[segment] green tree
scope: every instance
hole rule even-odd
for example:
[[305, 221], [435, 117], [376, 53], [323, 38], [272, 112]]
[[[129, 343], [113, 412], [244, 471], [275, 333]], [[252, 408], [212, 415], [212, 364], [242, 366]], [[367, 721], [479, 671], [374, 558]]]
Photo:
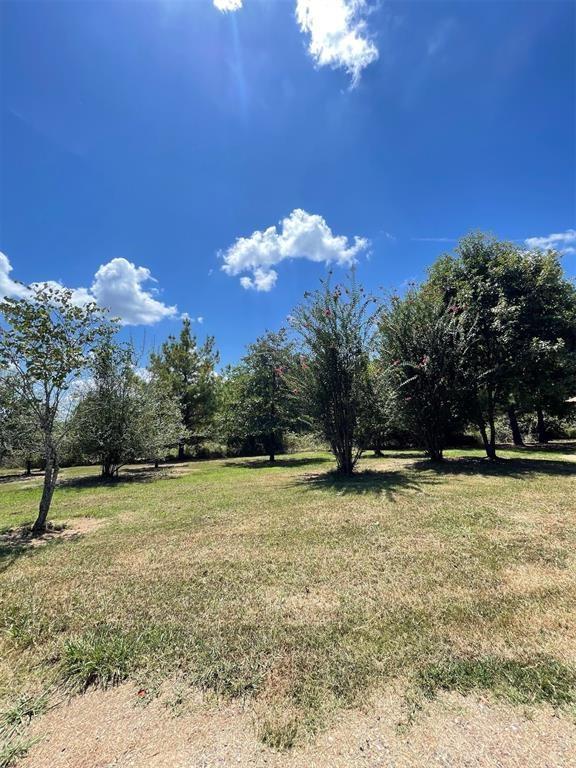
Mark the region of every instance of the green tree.
[[84, 389], [73, 416], [74, 431], [78, 448], [84, 457], [100, 462], [102, 477], [109, 479], [117, 476], [121, 466], [137, 457], [141, 449], [140, 435], [138, 419], [139, 411], [139, 381], [135, 372], [136, 361], [133, 347], [129, 344], [117, 344], [112, 337], [106, 337], [93, 351], [90, 364], [90, 378], [85, 382]]
[[369, 350], [373, 335], [372, 301], [352, 277], [346, 286], [332, 288], [329, 280], [323, 281], [321, 289], [305, 296], [305, 302], [297, 308], [291, 321], [302, 342], [304, 362], [300, 378], [300, 385], [306, 409], [326, 438], [336, 458], [338, 472], [350, 476], [362, 451], [358, 430], [363, 411], [369, 407], [369, 383], [368, 374]]
[[0, 464], [8, 459], [19, 462], [26, 467], [26, 474], [31, 474], [32, 463], [35, 458], [39, 457], [41, 449], [41, 438], [35, 418], [33, 413], [24, 400], [18, 395], [18, 381], [16, 375], [5, 370], [0, 375]]
[[512, 243], [503, 242], [481, 233], [476, 233], [463, 238], [454, 254], [442, 258], [431, 268], [428, 289], [439, 291], [446, 306], [462, 314], [463, 321], [474, 336], [474, 341], [463, 363], [470, 374], [470, 418], [479, 428], [489, 458], [496, 458], [496, 416], [500, 413], [508, 413], [517, 443], [522, 440], [516, 423], [516, 406], [531, 402], [541, 414], [545, 402], [548, 408], [555, 402], [559, 404], [571, 385], [571, 364], [574, 342], [574, 287], [564, 278], [557, 256], [551, 253], [545, 255], [525, 252]]
[[137, 414], [138, 430], [141, 457], [153, 461], [156, 468], [158, 468], [159, 461], [168, 448], [179, 440], [182, 433], [182, 423], [179, 405], [163, 387], [153, 379], [149, 381], [139, 381], [139, 405]]
[[360, 409], [357, 433], [357, 441], [363, 450], [372, 449], [376, 457], [382, 457], [382, 450], [393, 435], [397, 421], [394, 409], [395, 395], [391, 378], [385, 370], [385, 362], [380, 358], [369, 361], [367, 373], [367, 397], [368, 407]]
[[43, 490], [38, 515], [33, 527], [34, 536], [44, 531], [59, 472], [59, 449], [66, 430], [58, 430], [58, 420], [63, 418], [63, 409], [66, 405], [65, 396], [73, 382], [85, 367], [87, 358], [95, 343], [111, 327], [105, 312], [92, 302], [78, 307], [70, 290], [50, 285], [38, 284], [30, 287], [24, 297], [19, 299], [7, 298], [0, 302], [1, 325], [0, 330], [0, 365], [10, 370], [14, 375], [18, 398], [30, 413], [42, 437], [42, 452], [45, 465]]
[[285, 433], [289, 430], [297, 428], [300, 421], [296, 388], [293, 379], [295, 360], [294, 345], [288, 340], [285, 329], [276, 333], [268, 332], [251, 345], [239, 365], [227, 372], [223, 386], [221, 405], [220, 430], [229, 443], [244, 444], [251, 442], [255, 446], [261, 446], [272, 463], [277, 453], [283, 449]]
[[411, 289], [404, 298], [394, 297], [380, 315], [380, 357], [384, 370], [381, 375], [391, 382], [395, 398], [395, 406], [401, 422], [406, 426], [433, 461], [441, 461], [447, 436], [455, 423], [459, 420], [468, 385], [462, 362], [469, 354], [472, 335], [465, 327], [458, 312], [451, 306], [446, 307], [433, 293], [420, 289]]
[[[192, 333], [190, 320], [186, 317], [178, 339], [171, 335], [163, 345], [159, 353], [152, 353], [150, 361], [150, 370], [153, 376], [160, 384], [179, 404], [183, 424], [189, 439], [202, 433], [209, 425], [214, 415], [217, 403], [217, 392], [215, 368], [219, 360], [213, 337], [208, 337], [202, 345], [198, 345], [197, 339]], [[181, 438], [179, 446], [179, 457], [183, 458], [184, 454], [185, 440]]]

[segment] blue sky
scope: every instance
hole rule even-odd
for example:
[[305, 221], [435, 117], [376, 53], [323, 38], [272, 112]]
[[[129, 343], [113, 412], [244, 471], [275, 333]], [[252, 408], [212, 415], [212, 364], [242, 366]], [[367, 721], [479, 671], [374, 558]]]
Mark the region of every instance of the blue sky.
[[240, 0], [152, 0], [145, 2], [44, 2], [6, 0], [1, 4], [2, 106], [0, 233], [0, 292], [17, 291], [12, 281], [54, 280], [109, 303], [130, 323], [123, 332], [152, 345], [179, 329], [181, 313], [203, 318], [197, 333], [215, 335], [225, 363], [238, 359], [245, 345], [266, 329], [279, 327], [306, 289], [314, 288], [329, 263], [338, 274], [356, 260], [359, 279], [371, 289], [400, 287], [423, 276], [427, 266], [469, 229], [485, 229], [510, 239], [544, 238], [536, 243], [563, 248], [567, 273], [576, 275], [576, 5], [572, 2], [434, 2], [335, 0], [244, 0], [243, 7], [222, 12], [217, 5], [242, 5]]

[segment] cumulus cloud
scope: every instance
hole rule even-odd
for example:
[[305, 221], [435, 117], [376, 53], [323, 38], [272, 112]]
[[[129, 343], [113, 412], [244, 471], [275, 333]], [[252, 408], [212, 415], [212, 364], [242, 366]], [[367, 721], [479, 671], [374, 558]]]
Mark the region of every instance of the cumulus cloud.
[[576, 229], [569, 229], [561, 233], [555, 233], [542, 237], [532, 237], [525, 239], [525, 244], [531, 249], [536, 249], [547, 250], [552, 249], [564, 254], [576, 254]]
[[242, 0], [213, 0], [213, 4], [216, 9], [222, 12], [233, 12], [241, 9], [243, 4]]
[[98, 269], [91, 287], [90, 292], [99, 305], [108, 307], [113, 315], [120, 317], [123, 324], [130, 325], [149, 325], [176, 314], [177, 310], [175, 306], [168, 306], [153, 297], [152, 292], [143, 288], [143, 284], [154, 280], [149, 269], [137, 266], [123, 258], [115, 258]]
[[0, 252], [0, 298], [9, 297], [17, 298], [25, 295], [26, 291], [26, 287], [20, 283], [13, 280], [10, 276], [13, 268], [8, 258], [4, 253]]
[[357, 256], [368, 248], [369, 243], [367, 239], [355, 236], [352, 242], [345, 236], [334, 235], [322, 216], [308, 213], [301, 209], [295, 209], [290, 215], [281, 221], [279, 227], [272, 226], [264, 230], [257, 230], [249, 237], [238, 238], [234, 244], [221, 254], [224, 262], [222, 268], [228, 275], [235, 276], [245, 273], [252, 273], [241, 277], [240, 282], [244, 288], [259, 291], [269, 291], [275, 286], [278, 275], [273, 267], [286, 259], [304, 258], [314, 262], [344, 266], [350, 266], [355, 263]]
[[[154, 280], [148, 268], [137, 266], [123, 258], [116, 258], [105, 264], [100, 266], [89, 289], [82, 287], [72, 289], [72, 300], [80, 305], [93, 301], [110, 310], [112, 316], [120, 318], [121, 323], [125, 325], [149, 325], [177, 314], [176, 306], [168, 306], [154, 297], [155, 290], [146, 290], [143, 285]], [[0, 252], [0, 296], [20, 297], [26, 295], [28, 289], [23, 285], [10, 279], [11, 265], [6, 256]], [[45, 281], [40, 284], [63, 288], [62, 283], [55, 281]]]
[[308, 49], [310, 54], [319, 66], [329, 66], [333, 68], [343, 68], [352, 76], [353, 84], [357, 83], [363, 69], [378, 59], [378, 50], [374, 44], [367, 36], [366, 22], [361, 18], [366, 6], [365, 0], [297, 0], [296, 9], [296, 18], [301, 31], [310, 37]]

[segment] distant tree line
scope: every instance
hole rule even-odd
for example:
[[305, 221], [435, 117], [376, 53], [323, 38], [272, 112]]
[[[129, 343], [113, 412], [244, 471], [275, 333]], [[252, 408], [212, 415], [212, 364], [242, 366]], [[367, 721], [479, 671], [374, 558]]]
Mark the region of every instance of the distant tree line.
[[71, 291], [48, 285], [31, 285], [23, 298], [0, 301], [0, 462], [44, 469], [44, 486], [34, 533], [45, 531], [47, 516], [62, 461], [99, 463], [103, 479], [113, 479], [125, 463], [144, 460], [158, 465], [167, 455], [200, 456], [215, 442], [228, 454], [265, 454], [271, 462], [285, 449], [288, 435], [317, 435], [331, 447], [340, 473], [350, 475], [363, 451], [373, 449], [377, 455], [388, 445], [420, 446], [432, 461], [442, 461], [445, 447], [466, 433], [476, 432], [490, 461], [497, 458], [498, 432], [505, 420], [514, 444], [522, 446], [529, 423], [534, 422], [537, 441], [547, 442], [551, 426], [574, 419], [576, 388], [576, 287], [564, 274], [558, 253], [524, 251], [515, 245], [477, 232], [464, 238], [454, 252], [435, 261], [425, 281], [396, 296], [370, 297], [351, 275], [344, 285], [333, 285], [330, 276], [293, 311], [288, 328], [266, 333], [249, 346], [241, 362], [218, 372], [219, 357], [212, 337], [199, 344], [186, 318], [178, 337], [172, 336], [151, 355], [147, 368], [140, 368], [133, 345], [117, 340], [118, 323], [96, 304], [75, 305]]

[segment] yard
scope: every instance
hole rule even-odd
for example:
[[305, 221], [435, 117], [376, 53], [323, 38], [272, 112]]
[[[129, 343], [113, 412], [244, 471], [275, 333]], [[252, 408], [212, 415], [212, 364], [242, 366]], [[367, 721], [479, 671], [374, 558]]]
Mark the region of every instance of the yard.
[[[471, 702], [485, 702], [469, 716], [474, 745], [489, 739], [486, 711], [519, 722], [515, 749], [532, 749], [533, 765], [573, 765], [576, 688], [576, 444], [557, 444], [544, 451], [530, 448], [502, 451], [503, 460], [491, 464], [476, 450], [449, 451], [446, 464], [434, 466], [416, 452], [400, 451], [362, 460], [354, 480], [337, 479], [330, 455], [318, 453], [284, 455], [272, 466], [259, 458], [182, 463], [157, 471], [132, 466], [114, 483], [102, 484], [93, 468], [64, 469], [51, 512], [52, 523], [66, 525], [34, 548], [8, 531], [34, 519], [41, 480], [3, 475], [0, 484], [1, 692], [5, 741], [2, 765], [30, 745], [22, 766], [203, 766], [229, 764], [199, 755], [203, 729], [172, 758], [145, 756], [145, 743], [129, 759], [126, 744], [108, 745], [99, 718], [113, 731], [124, 717], [125, 728], [148, 730], [152, 742], [154, 723], [163, 723], [163, 752], [171, 750], [165, 733], [179, 733], [191, 717], [242, 733], [243, 745], [232, 750], [245, 765], [418, 765], [407, 753], [392, 762], [376, 762], [374, 738], [364, 751], [354, 740], [355, 761], [341, 744], [342, 764], [330, 750], [330, 734], [356, 723], [358, 734], [374, 733], [375, 711], [391, 755], [427, 722], [429, 734], [442, 711], [465, 712]], [[434, 762], [435, 749], [451, 751], [446, 725], [437, 721], [439, 746], [422, 747], [430, 765], [494, 765], [489, 762]], [[70, 724], [88, 701], [81, 738]], [[504, 758], [502, 735], [494, 747], [506, 766], [523, 764]], [[308, 761], [300, 757], [311, 744], [323, 744]]]

